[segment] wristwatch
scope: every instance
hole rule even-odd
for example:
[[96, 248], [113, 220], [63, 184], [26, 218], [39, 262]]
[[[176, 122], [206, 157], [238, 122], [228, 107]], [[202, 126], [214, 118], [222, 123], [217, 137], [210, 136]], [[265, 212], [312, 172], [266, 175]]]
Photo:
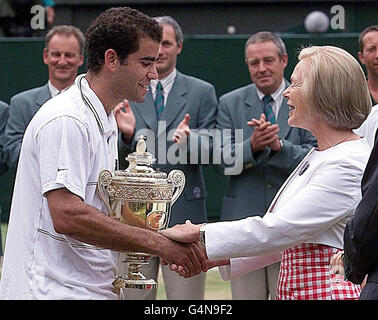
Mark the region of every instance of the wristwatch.
[[201, 245], [205, 246], [205, 229], [206, 223], [203, 223], [200, 228], [199, 241]]

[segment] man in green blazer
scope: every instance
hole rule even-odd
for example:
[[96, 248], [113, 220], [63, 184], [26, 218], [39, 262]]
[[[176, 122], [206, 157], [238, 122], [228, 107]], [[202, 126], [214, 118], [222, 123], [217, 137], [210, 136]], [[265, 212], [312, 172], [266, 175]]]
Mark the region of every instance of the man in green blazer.
[[[245, 60], [253, 83], [232, 91], [222, 96], [219, 101], [217, 121], [217, 128], [224, 132], [228, 129], [232, 129], [229, 135], [223, 134], [223, 144], [222, 148], [223, 160], [222, 166], [229, 179], [226, 187], [219, 220], [234, 220], [257, 215], [263, 216], [276, 193], [292, 171], [306, 154], [316, 143], [315, 138], [306, 130], [290, 127], [287, 123], [289, 108], [281, 93], [290, 85], [284, 77], [284, 70], [287, 65], [288, 58], [284, 43], [276, 34], [269, 32], [259, 32], [249, 38], [245, 46]], [[233, 299], [260, 299], [275, 298], [276, 285], [278, 277], [279, 263], [254, 271], [231, 281]]]
[[45, 38], [45, 47], [43, 51], [43, 61], [48, 66], [49, 82], [43, 86], [21, 92], [12, 97], [10, 101], [9, 118], [5, 131], [5, 149], [8, 155], [7, 163], [9, 167], [17, 167], [22, 142], [25, 130], [31, 119], [44, 103], [52, 97], [58, 94], [72, 85], [77, 75], [78, 69], [84, 62], [84, 36], [80, 30], [74, 26], [60, 25], [52, 28], [47, 34]]
[[[191, 132], [188, 137], [187, 147], [179, 148], [177, 143], [172, 140], [176, 128], [189, 125], [190, 129], [204, 129], [208, 132], [215, 127], [217, 107], [217, 100], [214, 86], [202, 80], [183, 74], [176, 69], [177, 56], [181, 51], [183, 44], [183, 36], [180, 26], [173, 18], [165, 16], [156, 18], [163, 27], [163, 37], [159, 53], [157, 68], [159, 79], [151, 81], [151, 87], [143, 103], [130, 103], [132, 112], [135, 116], [135, 126], [128, 137], [120, 136], [119, 143], [120, 168], [124, 168], [129, 165], [124, 159], [128, 153], [135, 151], [135, 138], [142, 134], [147, 137], [147, 151], [155, 155], [157, 159], [155, 168], [167, 173], [174, 169], [182, 170], [186, 178], [186, 184], [183, 193], [172, 207], [170, 226], [183, 223], [188, 219], [195, 223], [207, 222], [205, 181], [201, 166], [202, 155], [197, 144], [193, 145], [189, 140], [195, 140], [199, 135], [195, 132]], [[162, 268], [168, 299], [204, 299], [205, 274], [201, 273], [193, 278], [185, 279], [172, 272], [166, 266]], [[125, 299], [156, 299], [156, 290], [145, 290], [124, 289]], [[153, 257], [148, 265], [143, 267], [142, 273], [156, 280], [158, 276], [159, 258]], [[211, 149], [210, 145], [205, 151], [205, 164], [209, 164], [208, 153]], [[161, 83], [163, 90], [159, 89]]]

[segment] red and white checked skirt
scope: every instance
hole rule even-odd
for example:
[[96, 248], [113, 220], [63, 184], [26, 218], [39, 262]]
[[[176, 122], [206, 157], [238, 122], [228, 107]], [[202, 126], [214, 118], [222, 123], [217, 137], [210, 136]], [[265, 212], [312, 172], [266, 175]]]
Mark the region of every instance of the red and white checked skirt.
[[329, 246], [317, 244], [305, 243], [298, 246], [288, 249], [283, 252], [277, 288], [277, 300], [343, 300], [358, 299], [361, 291], [360, 286], [344, 280], [343, 276], [337, 275], [331, 272], [330, 265], [330, 260], [332, 256], [340, 250]]

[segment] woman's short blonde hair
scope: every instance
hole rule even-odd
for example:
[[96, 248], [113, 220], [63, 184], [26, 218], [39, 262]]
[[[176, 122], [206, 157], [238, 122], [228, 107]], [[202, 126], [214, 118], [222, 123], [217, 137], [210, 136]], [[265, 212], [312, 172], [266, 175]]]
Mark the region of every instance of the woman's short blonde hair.
[[361, 67], [357, 61], [351, 54], [340, 48], [332, 46], [313, 46], [302, 49], [298, 57], [299, 60], [305, 63], [306, 72], [303, 76], [303, 82], [304, 96], [310, 109], [326, 121], [330, 126], [340, 129], [354, 129], [359, 127], [366, 118], [371, 109], [372, 103], [364, 73]]

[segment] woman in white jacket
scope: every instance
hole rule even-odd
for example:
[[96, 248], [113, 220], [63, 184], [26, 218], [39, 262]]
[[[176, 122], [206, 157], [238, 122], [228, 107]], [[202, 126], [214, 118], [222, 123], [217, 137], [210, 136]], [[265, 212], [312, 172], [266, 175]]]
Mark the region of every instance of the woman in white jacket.
[[[360, 291], [359, 287], [330, 272], [329, 262], [332, 256], [343, 248], [343, 235], [346, 223], [353, 216], [355, 209], [361, 198], [360, 183], [370, 152], [368, 142], [356, 134], [352, 130], [359, 127], [370, 112], [371, 102], [363, 71], [355, 58], [342, 49], [330, 46], [313, 46], [302, 50], [299, 56], [299, 62], [293, 72], [290, 85], [283, 93], [290, 107], [288, 123], [292, 126], [309, 130], [317, 139], [319, 148], [313, 148], [293, 172], [277, 193], [264, 217], [251, 217], [237, 221], [212, 223], [204, 225], [195, 225], [188, 223], [163, 231], [165, 235], [180, 241], [195, 241], [201, 239], [208, 258], [212, 260], [219, 260], [208, 265], [225, 265], [222, 272], [225, 277], [229, 277], [250, 271], [254, 268], [281, 260], [280, 272], [277, 289], [277, 299], [358, 299]], [[264, 119], [252, 119], [249, 124], [255, 126], [257, 131]], [[180, 267], [171, 265], [171, 269], [183, 274]]]

